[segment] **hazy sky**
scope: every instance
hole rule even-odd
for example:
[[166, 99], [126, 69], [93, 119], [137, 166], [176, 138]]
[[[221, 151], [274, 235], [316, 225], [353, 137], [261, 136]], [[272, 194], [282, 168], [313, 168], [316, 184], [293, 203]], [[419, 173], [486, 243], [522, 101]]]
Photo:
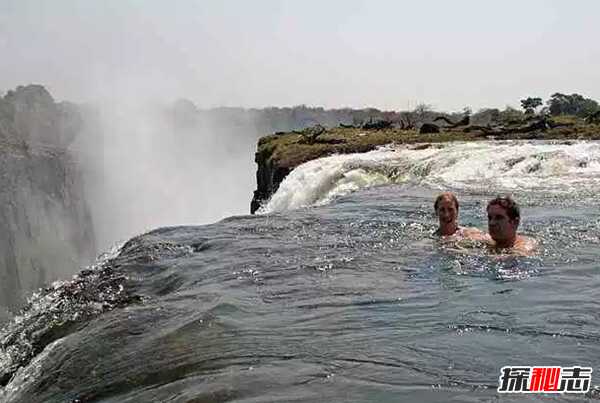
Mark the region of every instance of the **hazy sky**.
[[186, 96], [202, 107], [222, 105], [249, 107], [307, 105], [365, 107], [404, 109], [422, 101], [444, 110], [458, 110], [467, 107], [518, 105], [518, 98], [532, 94], [546, 98], [554, 91], [575, 92], [600, 100], [600, 22], [600, 1], [417, 1], [226, 1], [124, 1], [0, 0], [0, 92], [25, 83], [44, 83], [57, 99], [77, 101], [119, 97], [159, 97], [168, 100]]

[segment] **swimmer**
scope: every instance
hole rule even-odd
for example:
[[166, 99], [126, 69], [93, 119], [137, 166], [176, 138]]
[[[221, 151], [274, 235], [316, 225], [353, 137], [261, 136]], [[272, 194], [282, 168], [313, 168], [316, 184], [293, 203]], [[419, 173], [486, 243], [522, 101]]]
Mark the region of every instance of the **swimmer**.
[[487, 207], [488, 221], [488, 229], [491, 240], [488, 245], [493, 249], [497, 251], [501, 249], [510, 249], [510, 252], [522, 255], [531, 255], [537, 247], [537, 242], [533, 239], [517, 234], [517, 229], [520, 222], [520, 209], [514, 200], [509, 196], [499, 196], [489, 202]]
[[458, 222], [459, 202], [454, 194], [450, 192], [444, 192], [437, 197], [434, 203], [434, 209], [439, 221], [439, 228], [435, 231], [434, 235], [446, 237], [453, 236], [463, 238], [469, 238], [475, 240], [485, 240], [486, 236], [483, 232], [475, 228], [471, 228], [459, 227]]

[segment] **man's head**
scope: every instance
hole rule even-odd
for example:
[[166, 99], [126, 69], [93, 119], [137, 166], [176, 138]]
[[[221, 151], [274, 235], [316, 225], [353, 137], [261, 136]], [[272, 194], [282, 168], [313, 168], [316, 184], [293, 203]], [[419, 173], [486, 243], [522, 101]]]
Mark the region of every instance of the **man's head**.
[[456, 197], [453, 193], [449, 192], [444, 192], [437, 197], [434, 203], [434, 208], [437, 215], [439, 219], [440, 225], [448, 225], [456, 221], [458, 217], [459, 205], [458, 201]]
[[520, 209], [514, 200], [509, 196], [499, 196], [489, 202], [487, 207], [488, 221], [488, 230], [491, 237], [498, 245], [505, 246], [512, 246], [516, 239], [517, 235], [517, 230], [520, 220]]

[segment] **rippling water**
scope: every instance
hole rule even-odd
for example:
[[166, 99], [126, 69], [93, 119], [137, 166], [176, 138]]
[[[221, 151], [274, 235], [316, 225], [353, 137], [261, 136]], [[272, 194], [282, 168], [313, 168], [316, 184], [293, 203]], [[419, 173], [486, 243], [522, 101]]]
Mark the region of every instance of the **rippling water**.
[[[393, 178], [384, 186], [370, 187], [364, 176], [370, 171], [354, 161], [351, 166], [311, 201], [315, 204], [343, 181], [360, 190], [332, 198], [328, 204], [255, 216], [233, 217], [209, 226], [162, 228], [128, 242], [116, 253], [70, 282], [60, 283], [35, 298], [27, 311], [0, 333], [0, 396], [7, 402], [77, 401], [130, 402], [387, 401], [496, 401], [500, 368], [505, 365], [590, 366], [599, 371], [600, 352], [599, 299], [600, 275], [598, 271], [600, 224], [595, 190], [588, 185], [597, 179], [592, 172], [587, 182], [566, 171], [553, 177], [531, 171], [525, 187], [505, 179], [522, 207], [522, 232], [540, 240], [540, 254], [529, 258], [491, 255], [476, 247], [444, 245], [430, 235], [436, 227], [431, 202], [441, 186], [456, 188], [461, 202], [461, 224], [484, 228], [484, 209], [491, 192], [479, 182], [468, 189], [463, 176], [453, 184], [439, 182], [430, 174], [398, 181], [398, 171], [377, 169], [373, 174]], [[572, 193], [539, 191], [532, 181], [536, 174], [541, 188], [553, 180], [568, 181]], [[588, 152], [587, 159], [593, 162], [595, 144], [574, 144]], [[580, 395], [549, 397], [556, 401], [582, 400]], [[548, 396], [529, 396], [528, 400], [548, 401]], [[524, 397], [502, 397], [501, 401], [521, 401]], [[515, 148], [525, 154], [528, 143]], [[587, 398], [599, 398], [595, 390]], [[592, 385], [600, 385], [596, 374]], [[381, 165], [397, 167], [397, 162]]]

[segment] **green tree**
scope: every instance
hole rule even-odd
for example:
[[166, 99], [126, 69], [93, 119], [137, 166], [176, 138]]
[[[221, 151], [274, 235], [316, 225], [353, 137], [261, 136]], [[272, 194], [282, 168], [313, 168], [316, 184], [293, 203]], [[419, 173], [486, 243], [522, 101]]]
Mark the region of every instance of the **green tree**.
[[575, 94], [568, 95], [560, 93], [555, 93], [550, 98], [547, 103], [551, 115], [575, 115], [581, 117], [586, 117], [599, 110], [600, 110], [599, 104], [594, 100], [586, 98], [579, 94], [573, 93]]
[[521, 100], [521, 106], [524, 110], [526, 114], [530, 115], [535, 113], [535, 109], [538, 107], [543, 105], [542, 99], [538, 97], [529, 97]]

